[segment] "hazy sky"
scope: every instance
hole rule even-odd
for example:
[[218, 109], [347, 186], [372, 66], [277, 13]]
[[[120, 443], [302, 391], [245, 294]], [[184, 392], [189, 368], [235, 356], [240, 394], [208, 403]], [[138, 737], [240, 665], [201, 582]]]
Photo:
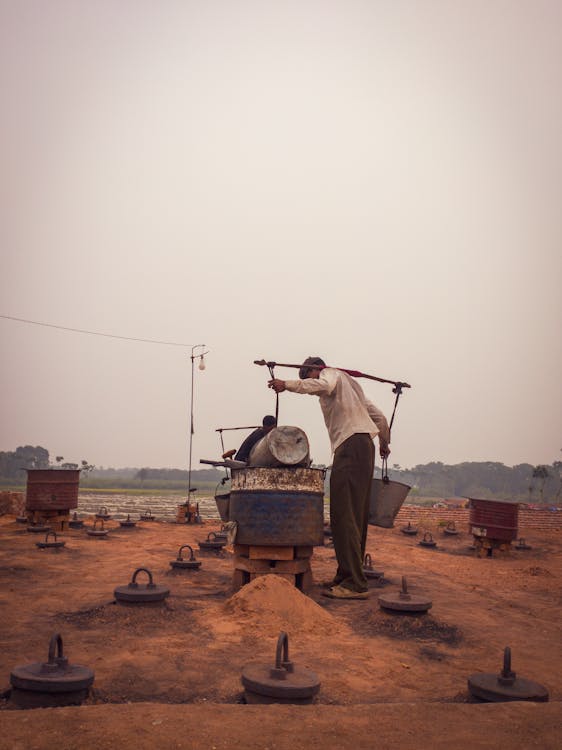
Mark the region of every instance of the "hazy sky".
[[[1, 451], [26, 444], [43, 445], [55, 456], [107, 466], [187, 467], [192, 344], [207, 344], [206, 371], [195, 373], [193, 465], [222, 453], [217, 428], [259, 423], [276, 406], [266, 370], [252, 364], [257, 357], [291, 363], [318, 354], [331, 364], [411, 383], [397, 409], [390, 462], [409, 467], [432, 460], [550, 463], [561, 457], [562, 99], [562, 4], [556, 0], [411, 0], [48, 0], [0, 0], [0, 181], [1, 315], [121, 336], [185, 343], [186, 349], [69, 332], [0, 318]], [[315, 462], [330, 463], [329, 444], [317, 398], [282, 393], [279, 420], [306, 430]], [[367, 395], [390, 416], [394, 397], [390, 386], [361, 380]], [[225, 433], [226, 448], [237, 447], [246, 433]], [[295, 371], [276, 370], [279, 377], [296, 377]]]

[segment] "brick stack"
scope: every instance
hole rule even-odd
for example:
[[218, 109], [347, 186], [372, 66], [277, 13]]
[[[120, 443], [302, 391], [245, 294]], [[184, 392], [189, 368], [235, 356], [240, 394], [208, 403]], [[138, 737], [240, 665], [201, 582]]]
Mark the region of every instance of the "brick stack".
[[176, 523], [194, 523], [198, 513], [198, 503], [186, 503], [181, 504], [177, 506]]
[[33, 511], [27, 510], [26, 513], [29, 523], [33, 525], [42, 525], [49, 526], [52, 531], [59, 532], [67, 531], [69, 527], [70, 513], [66, 510], [37, 510]]
[[12, 514], [17, 516], [22, 515], [25, 504], [25, 497], [23, 492], [6, 490], [2, 490], [0, 493], [0, 514]]
[[[469, 509], [437, 509], [428, 507], [404, 505], [400, 510], [395, 520], [395, 527], [399, 528], [410, 521], [412, 525], [417, 525], [430, 528], [445, 524], [454, 520], [458, 529], [462, 531], [469, 531]], [[519, 531], [535, 530], [540, 531], [557, 531], [562, 529], [562, 510], [552, 511], [545, 509], [535, 509], [519, 508]]]
[[233, 588], [236, 593], [242, 586], [260, 576], [273, 574], [283, 577], [303, 592], [307, 592], [311, 587], [313, 582], [310, 562], [313, 554], [313, 546], [262, 546], [234, 544], [234, 561]]
[[496, 553], [501, 556], [506, 556], [510, 554], [512, 548], [511, 545], [511, 541], [504, 540], [490, 539], [483, 537], [474, 536], [474, 545], [476, 550], [476, 554], [479, 558], [496, 556]]

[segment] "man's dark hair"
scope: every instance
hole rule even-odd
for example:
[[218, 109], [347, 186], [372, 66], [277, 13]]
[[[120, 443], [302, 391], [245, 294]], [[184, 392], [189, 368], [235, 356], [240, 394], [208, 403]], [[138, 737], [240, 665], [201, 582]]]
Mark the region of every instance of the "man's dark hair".
[[307, 357], [299, 370], [299, 379], [307, 379], [310, 369], [314, 369], [310, 365], [316, 365], [325, 366], [324, 360], [319, 357], [315, 356]]
[[262, 425], [265, 427], [274, 426], [276, 425], [276, 420], [274, 416], [270, 415], [265, 415], [262, 421]]

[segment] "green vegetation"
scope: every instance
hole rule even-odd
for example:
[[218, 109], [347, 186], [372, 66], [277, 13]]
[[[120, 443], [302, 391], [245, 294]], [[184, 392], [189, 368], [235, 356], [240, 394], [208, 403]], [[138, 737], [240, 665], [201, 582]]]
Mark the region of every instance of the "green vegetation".
[[[89, 494], [116, 494], [136, 496], [152, 496], [157, 495], [168, 496], [175, 496], [187, 493], [187, 487], [183, 485], [179, 487], [171, 488], [163, 488], [160, 486], [152, 488], [128, 487], [116, 487], [112, 486], [102, 487], [92, 487], [89, 482], [86, 486], [80, 483], [80, 493]], [[192, 497], [211, 496], [215, 494], [217, 483], [201, 482], [197, 482], [196, 491], [192, 493]]]
[[[432, 462], [406, 469], [396, 464], [389, 471], [390, 479], [411, 485], [408, 502], [431, 505], [437, 498], [469, 497], [488, 499], [500, 499], [543, 504], [560, 504], [562, 491], [562, 461], [556, 461], [551, 465], [520, 464], [510, 467], [498, 462], [466, 462], [454, 465]], [[163, 468], [95, 468], [82, 461], [81, 491], [112, 492], [132, 494], [175, 494], [187, 492], [189, 474], [186, 470]], [[25, 468], [49, 467], [49, 452], [42, 447], [24, 446], [12, 452], [0, 452], [0, 488], [25, 490], [26, 478]], [[191, 486], [197, 488], [196, 496], [214, 494], [225, 475], [223, 470], [210, 468], [191, 471]], [[329, 495], [329, 471], [326, 480], [326, 495]], [[375, 474], [380, 477], [380, 467]]]
[[30, 468], [39, 468], [48, 467], [49, 463], [49, 452], [45, 449], [39, 446], [34, 447], [30, 445], [19, 447], [13, 452], [0, 452], [0, 478], [13, 480], [17, 482], [25, 483], [25, 469]]
[[413, 486], [409, 497], [425, 497], [429, 496], [450, 498], [457, 497], [469, 497], [487, 499], [505, 499], [523, 502], [538, 503], [560, 503], [562, 487], [562, 461], [555, 461], [551, 466], [534, 466], [530, 464], [520, 464], [510, 468], [499, 462], [466, 462], [454, 465], [447, 465], [440, 462], [433, 462], [406, 470], [395, 464], [389, 474], [390, 478]]

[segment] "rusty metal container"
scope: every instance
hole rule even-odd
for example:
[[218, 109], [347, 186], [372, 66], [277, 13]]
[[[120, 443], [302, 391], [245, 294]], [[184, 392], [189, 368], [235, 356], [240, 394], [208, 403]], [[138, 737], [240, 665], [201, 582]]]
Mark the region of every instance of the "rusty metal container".
[[247, 467], [243, 469], [232, 470], [231, 489], [229, 503], [229, 520], [238, 523], [236, 544], [267, 546], [320, 546], [324, 544], [324, 470], [301, 467], [291, 468]]
[[230, 519], [230, 493], [224, 493], [222, 494], [216, 494], [214, 499], [216, 503], [220, 518], [224, 522], [228, 522]]
[[306, 434], [302, 429], [292, 426], [280, 426], [272, 430], [253, 446], [248, 458], [248, 466], [258, 467], [306, 466], [310, 465], [309, 444]]
[[372, 480], [372, 484], [370, 500], [369, 524], [385, 528], [393, 528], [395, 519], [411, 488], [409, 485], [399, 482], [386, 479], [379, 479], [377, 478]]
[[27, 469], [26, 504], [26, 511], [69, 510], [77, 507], [80, 475], [80, 470], [54, 468], [52, 469]]
[[469, 498], [469, 506], [470, 512], [469, 517], [470, 531], [474, 536], [510, 542], [516, 539], [518, 534], [518, 518], [519, 504], [515, 503], [500, 501]]

